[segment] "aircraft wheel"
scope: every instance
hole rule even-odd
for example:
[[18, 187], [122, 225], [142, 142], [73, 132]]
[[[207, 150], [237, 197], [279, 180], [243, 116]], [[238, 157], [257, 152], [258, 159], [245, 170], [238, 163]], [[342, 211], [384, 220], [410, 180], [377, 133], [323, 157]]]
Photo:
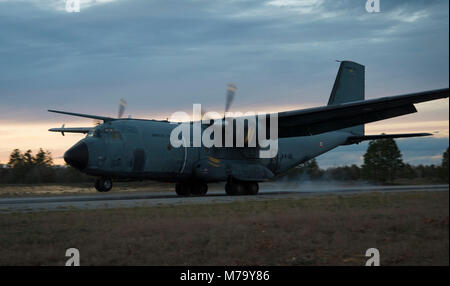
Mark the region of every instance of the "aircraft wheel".
[[191, 192], [191, 188], [190, 184], [184, 183], [177, 183], [175, 189], [176, 192], [178, 196], [189, 196]]
[[95, 187], [97, 191], [102, 192], [107, 192], [111, 190], [113, 183], [112, 185], [112, 180], [109, 178], [105, 178], [104, 177], [96, 179], [95, 183]]
[[245, 184], [246, 189], [246, 193], [249, 195], [255, 195], [257, 194], [259, 190], [259, 186], [257, 182], [249, 182]]
[[192, 188], [191, 193], [194, 195], [201, 196], [206, 195], [208, 188], [207, 184], [202, 182], [197, 182], [192, 184]]
[[227, 195], [233, 195], [230, 185], [231, 185], [230, 183], [226, 183], [225, 186], [225, 191]]
[[226, 193], [229, 195], [241, 195], [245, 194], [245, 187], [243, 183], [234, 181], [236, 182], [230, 182], [226, 183], [225, 188]]

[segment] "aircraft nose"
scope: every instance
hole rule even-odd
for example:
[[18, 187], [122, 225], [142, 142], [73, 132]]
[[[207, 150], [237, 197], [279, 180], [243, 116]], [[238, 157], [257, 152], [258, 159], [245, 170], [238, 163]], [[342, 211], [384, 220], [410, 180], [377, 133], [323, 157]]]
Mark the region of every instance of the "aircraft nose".
[[88, 149], [86, 143], [82, 142], [79, 142], [76, 144], [64, 153], [64, 158], [65, 162], [71, 166], [80, 170], [84, 169], [87, 167], [88, 161]]

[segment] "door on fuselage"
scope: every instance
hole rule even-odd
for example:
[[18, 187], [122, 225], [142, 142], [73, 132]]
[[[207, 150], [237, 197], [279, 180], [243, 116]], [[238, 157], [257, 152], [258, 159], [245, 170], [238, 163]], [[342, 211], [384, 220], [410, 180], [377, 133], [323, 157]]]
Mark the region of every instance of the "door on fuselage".
[[133, 166], [132, 171], [135, 172], [140, 172], [144, 171], [145, 164], [146, 158], [144, 149], [140, 148], [133, 150]]

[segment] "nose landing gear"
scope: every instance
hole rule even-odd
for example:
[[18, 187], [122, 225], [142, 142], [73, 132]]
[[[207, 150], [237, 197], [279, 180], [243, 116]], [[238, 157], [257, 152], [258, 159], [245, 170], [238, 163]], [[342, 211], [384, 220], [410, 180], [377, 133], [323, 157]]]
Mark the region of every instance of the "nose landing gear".
[[97, 178], [95, 182], [95, 187], [97, 191], [102, 192], [107, 192], [111, 190], [113, 183], [112, 185], [112, 181], [110, 178], [106, 178], [102, 177], [101, 178]]

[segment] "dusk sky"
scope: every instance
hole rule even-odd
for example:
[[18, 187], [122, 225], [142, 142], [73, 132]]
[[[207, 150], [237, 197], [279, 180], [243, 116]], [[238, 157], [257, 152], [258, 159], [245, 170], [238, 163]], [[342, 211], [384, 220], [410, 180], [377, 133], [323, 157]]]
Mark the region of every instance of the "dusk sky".
[[[0, 163], [7, 163], [10, 152], [15, 148], [36, 150], [40, 147], [50, 150], [59, 163], [64, 162], [59, 157], [84, 135], [51, 133], [46, 130], [66, 123], [66, 127], [92, 126], [93, 121], [45, 112], [52, 109], [116, 117], [120, 98], [129, 102], [125, 114], [137, 118], [166, 118], [176, 111], [192, 112], [192, 103], [201, 103], [206, 110], [223, 112], [226, 84], [233, 81], [238, 89], [231, 111], [280, 111], [326, 105], [339, 65], [335, 60], [351, 60], [366, 66], [366, 99], [449, 87], [449, 1], [396, 1], [380, 0], [381, 12], [369, 13], [365, 10], [366, 0], [331, 1], [321, 0], [109, 0], [80, 0], [80, 13], [67, 13], [65, 0], [0, 0]], [[366, 134], [413, 132], [435, 132], [434, 137], [397, 140], [405, 161], [414, 164], [440, 164], [442, 154], [449, 145], [449, 100], [445, 99], [417, 105], [418, 113], [366, 125]], [[321, 167], [337, 166], [347, 164], [362, 164], [362, 155], [368, 146], [364, 144], [342, 147], [317, 158]]]

